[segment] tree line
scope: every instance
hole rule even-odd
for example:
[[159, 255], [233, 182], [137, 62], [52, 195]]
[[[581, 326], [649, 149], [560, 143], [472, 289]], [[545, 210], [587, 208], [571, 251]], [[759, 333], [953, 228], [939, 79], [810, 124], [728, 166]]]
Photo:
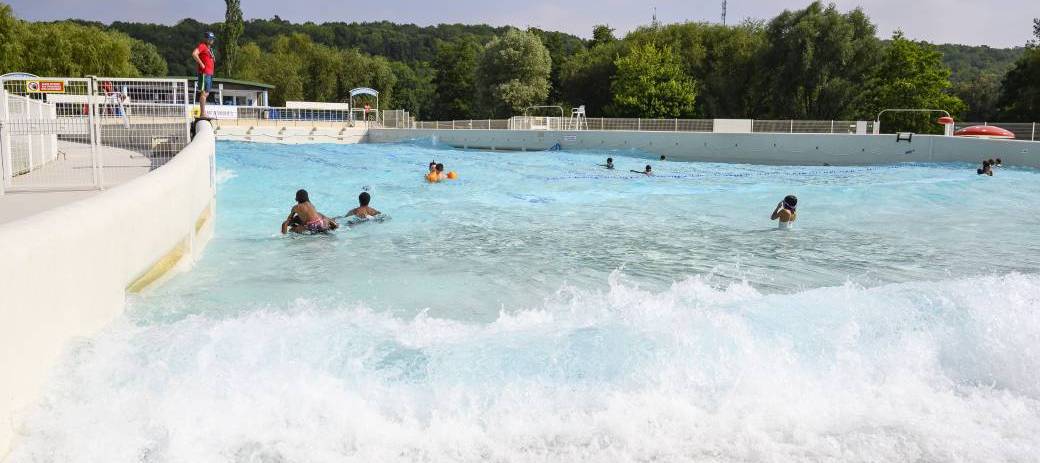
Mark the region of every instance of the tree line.
[[[900, 32], [882, 40], [868, 16], [860, 9], [845, 12], [816, 1], [802, 9], [785, 11], [769, 21], [748, 21], [732, 26], [705, 23], [649, 24], [618, 38], [607, 25], [596, 26], [589, 40], [554, 31], [456, 24], [424, 27], [388, 23], [292, 23], [278, 18], [243, 21], [238, 0], [227, 0], [227, 17], [223, 23], [207, 24], [188, 19], [171, 26], [118, 22], [108, 25], [78, 21], [34, 23], [17, 20], [7, 6], [0, 4], [0, 71], [22, 70], [39, 74], [185, 75], [195, 72], [188, 52], [207, 29], [218, 33], [218, 75], [273, 84], [272, 105], [289, 100], [344, 101], [350, 88], [364, 85], [381, 90], [382, 107], [404, 108], [422, 119], [505, 118], [535, 104], [585, 105], [590, 116], [620, 117], [802, 119], [873, 119], [882, 108], [913, 107], [947, 109], [959, 119], [1018, 121], [1040, 120], [1040, 43], [1007, 50], [951, 45], [937, 46], [905, 38]], [[935, 130], [928, 116], [902, 114], [892, 121], [907, 130]], [[1035, 22], [1035, 31], [1040, 42], [1040, 22]]]

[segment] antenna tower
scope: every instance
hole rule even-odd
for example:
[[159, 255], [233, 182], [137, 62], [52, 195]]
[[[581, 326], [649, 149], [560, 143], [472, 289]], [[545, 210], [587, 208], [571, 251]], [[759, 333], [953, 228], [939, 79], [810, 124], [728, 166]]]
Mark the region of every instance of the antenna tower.
[[723, 0], [721, 6], [721, 16], [722, 24], [726, 26], [727, 6], [727, 0]]

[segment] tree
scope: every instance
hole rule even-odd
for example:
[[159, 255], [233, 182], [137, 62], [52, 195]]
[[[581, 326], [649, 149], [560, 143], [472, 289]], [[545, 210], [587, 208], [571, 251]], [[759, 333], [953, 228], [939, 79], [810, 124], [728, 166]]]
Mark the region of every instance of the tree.
[[978, 73], [973, 79], [952, 83], [951, 91], [953, 95], [961, 99], [966, 104], [965, 120], [972, 121], [992, 121], [998, 118], [998, 100], [1000, 93], [1001, 76], [991, 72]]
[[590, 50], [580, 52], [570, 57], [561, 65], [560, 76], [560, 91], [562, 99], [573, 106], [585, 105], [587, 113], [591, 115], [604, 115], [607, 108], [613, 100], [613, 95], [611, 91], [611, 82], [616, 72], [615, 60], [627, 50], [627, 44], [621, 40], [595, 46]]
[[435, 119], [444, 120], [471, 118], [476, 108], [476, 89], [475, 82], [477, 62], [482, 46], [473, 38], [463, 38], [452, 42], [440, 42], [437, 46], [437, 52], [433, 64], [433, 84], [435, 91], [430, 116]]
[[614, 29], [610, 28], [609, 25], [595, 25], [593, 31], [591, 45], [592, 46], [600, 45], [610, 43], [616, 40], [614, 33]]
[[506, 116], [521, 113], [526, 107], [543, 103], [549, 95], [551, 60], [549, 52], [536, 35], [530, 32], [511, 29], [502, 36], [497, 37], [487, 44], [478, 62], [477, 75], [478, 98], [489, 117]]
[[22, 46], [21, 40], [23, 27], [20, 21], [14, 16], [10, 6], [0, 3], [0, 74], [22, 70], [24, 63], [22, 56], [24, 52]]
[[395, 61], [390, 63], [391, 70], [396, 78], [396, 84], [393, 90], [395, 108], [409, 111], [410, 115], [417, 118], [428, 116], [435, 89], [433, 84], [434, 72], [428, 63], [417, 63], [414, 69], [404, 63]]
[[785, 11], [766, 25], [766, 45], [758, 71], [767, 75], [760, 93], [767, 107], [764, 116], [780, 118], [813, 119], [840, 119], [851, 118], [858, 112], [853, 103], [862, 86], [876, 65], [880, 43], [876, 36], [876, 28], [862, 11], [857, 9], [847, 14], [840, 13], [833, 4], [825, 8], [817, 0], [803, 10]]
[[239, 40], [244, 30], [244, 24], [240, 4], [240, 0], [225, 0], [226, 6], [225, 20], [222, 29], [222, 44], [223, 54], [221, 62], [222, 64], [222, 76], [229, 77], [233, 75], [239, 58]]
[[131, 38], [131, 62], [141, 76], [148, 77], [166, 77], [168, 70], [167, 63], [159, 53], [157, 48], [152, 44]]
[[1040, 46], [1028, 49], [1005, 76], [1001, 86], [1001, 93], [998, 103], [1002, 119], [1026, 122], [1040, 120]]
[[658, 49], [654, 44], [646, 44], [632, 49], [630, 53], [616, 61], [617, 72], [611, 87], [614, 97], [610, 113], [619, 116], [657, 118], [674, 118], [693, 116], [696, 93], [696, 82], [684, 73], [681, 63], [669, 47]]
[[[950, 71], [942, 62], [942, 57], [935, 47], [926, 43], [907, 40], [897, 31], [883, 51], [880, 63], [875, 69], [861, 100], [867, 112], [863, 115], [875, 115], [881, 110], [891, 108], [944, 109], [957, 117], [967, 108], [961, 100], [947, 92], [951, 85], [949, 81]], [[895, 130], [904, 130], [927, 133], [939, 129], [933, 122], [936, 116], [932, 114], [904, 114], [887, 117], [883, 126]]]

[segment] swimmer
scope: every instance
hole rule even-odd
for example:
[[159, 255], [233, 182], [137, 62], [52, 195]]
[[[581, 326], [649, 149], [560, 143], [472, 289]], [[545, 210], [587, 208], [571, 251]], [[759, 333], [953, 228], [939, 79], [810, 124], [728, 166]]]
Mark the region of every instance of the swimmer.
[[796, 211], [797, 199], [794, 195], [788, 195], [779, 203], [778, 203], [771, 216], [770, 220], [775, 220], [779, 219], [779, 229], [787, 229], [792, 226], [797, 217]]
[[652, 175], [652, 168], [650, 165], [646, 165], [644, 171], [642, 171], [630, 170], [630, 172], [642, 174], [649, 176]]
[[613, 159], [610, 157], [608, 157], [605, 164], [598, 165], [604, 167], [609, 170], [613, 170], [614, 168]]
[[666, 156], [665, 155], [661, 155], [660, 158], [661, 161], [665, 161], [666, 160]]
[[367, 192], [363, 192], [358, 196], [359, 203], [359, 207], [350, 210], [344, 217], [354, 216], [360, 219], [368, 219], [380, 215], [381, 212], [369, 206], [371, 199], [371, 195]]
[[285, 234], [289, 231], [296, 233], [312, 232], [313, 233], [322, 233], [336, 229], [340, 226], [333, 220], [318, 212], [309, 200], [309, 196], [306, 190], [301, 189], [297, 191], [295, 197], [297, 204], [293, 206], [287, 218], [281, 225], [281, 233]]
[[429, 168], [428, 173], [435, 173], [436, 171], [436, 165], [437, 165], [436, 161], [432, 161], [429, 163], [428, 170]]
[[995, 161], [997, 162], [993, 165], [996, 167], [1003, 167], [1001, 158], [997, 158]]
[[435, 166], [435, 171], [437, 180], [444, 180], [448, 178], [447, 174], [444, 171], [444, 165], [441, 163], [437, 163]]
[[982, 175], [993, 176], [992, 167], [989, 160], [984, 160], [981, 168], [977, 169], [977, 175]]

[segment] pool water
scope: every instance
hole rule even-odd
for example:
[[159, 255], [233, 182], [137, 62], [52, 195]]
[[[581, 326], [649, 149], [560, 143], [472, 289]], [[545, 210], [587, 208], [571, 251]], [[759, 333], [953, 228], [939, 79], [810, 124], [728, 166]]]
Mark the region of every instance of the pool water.
[[[977, 177], [973, 166], [908, 164], [862, 167], [785, 167], [656, 161], [636, 153], [508, 153], [453, 150], [427, 145], [285, 146], [221, 142], [218, 146], [218, 215], [215, 237], [194, 269], [133, 300], [125, 315], [96, 337], [72, 345], [39, 407], [30, 414], [13, 461], [677, 461], [1030, 461], [1040, 452], [1040, 217], [1040, 171], [1000, 168], [994, 177]], [[365, 189], [390, 220], [349, 227], [328, 236], [281, 236], [277, 230], [302, 186], [318, 208], [329, 216], [345, 214]], [[787, 193], [800, 198], [795, 229], [779, 231], [768, 215]], [[458, 180], [430, 185], [421, 179], [432, 158], [461, 174]], [[650, 163], [654, 177], [628, 173]], [[617, 171], [595, 167], [613, 155]]]

